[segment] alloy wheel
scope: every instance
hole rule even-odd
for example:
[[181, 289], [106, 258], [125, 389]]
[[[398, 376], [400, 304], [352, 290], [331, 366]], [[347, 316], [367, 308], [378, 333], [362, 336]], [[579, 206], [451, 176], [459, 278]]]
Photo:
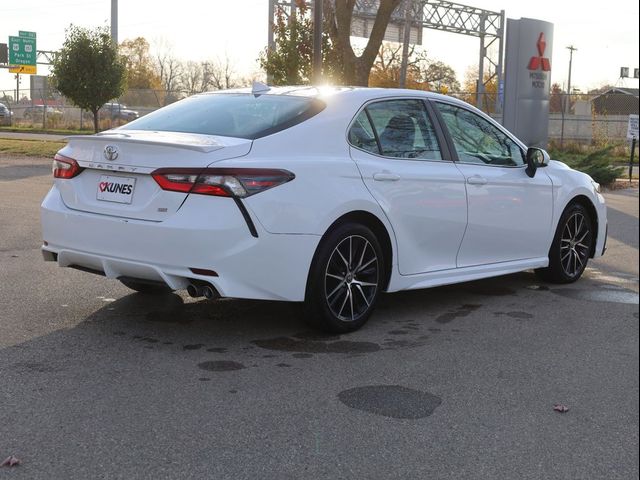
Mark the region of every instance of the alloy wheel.
[[358, 235], [351, 235], [340, 241], [331, 254], [325, 273], [325, 298], [331, 312], [342, 321], [352, 322], [357, 320], [366, 313], [374, 299], [379, 285], [379, 261], [375, 250], [367, 239]]
[[589, 225], [583, 214], [579, 212], [575, 212], [569, 218], [565, 225], [560, 242], [560, 263], [566, 275], [573, 277], [581, 273], [586, 265], [591, 248], [592, 237]]

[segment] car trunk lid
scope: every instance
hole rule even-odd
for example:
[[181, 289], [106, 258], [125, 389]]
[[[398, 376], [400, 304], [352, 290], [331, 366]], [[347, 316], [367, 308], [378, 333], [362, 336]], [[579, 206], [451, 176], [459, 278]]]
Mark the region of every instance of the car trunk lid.
[[99, 214], [151, 221], [163, 221], [179, 209], [189, 193], [163, 191], [150, 174], [156, 169], [176, 167], [204, 168], [213, 163], [248, 154], [252, 144], [251, 140], [238, 138], [186, 133], [139, 131], [121, 132], [116, 130], [89, 136], [69, 136], [69, 143], [59, 154], [75, 160], [84, 170], [73, 179], [56, 181], [65, 205], [72, 209]]

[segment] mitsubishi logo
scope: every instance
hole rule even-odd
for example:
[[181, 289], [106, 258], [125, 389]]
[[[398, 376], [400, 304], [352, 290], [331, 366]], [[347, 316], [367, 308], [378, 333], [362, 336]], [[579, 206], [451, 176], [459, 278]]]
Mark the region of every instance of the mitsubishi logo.
[[113, 161], [117, 159], [119, 155], [119, 151], [117, 146], [111, 145], [106, 145], [103, 153], [106, 160]]
[[549, 58], [544, 57], [544, 53], [546, 48], [546, 43], [543, 31], [541, 32], [538, 39], [537, 44], [538, 56], [531, 57], [528, 67], [529, 70], [536, 70], [540, 69], [545, 72], [550, 71], [551, 69], [550, 62]]

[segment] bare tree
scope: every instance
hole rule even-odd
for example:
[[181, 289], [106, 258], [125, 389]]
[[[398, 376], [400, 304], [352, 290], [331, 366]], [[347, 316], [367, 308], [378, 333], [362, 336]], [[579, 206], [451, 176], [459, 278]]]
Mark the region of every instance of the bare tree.
[[369, 74], [380, 49], [388, 23], [394, 10], [400, 4], [402, 0], [380, 0], [371, 32], [366, 46], [360, 55], [356, 55], [350, 43], [352, 17], [356, 0], [324, 0], [323, 6], [325, 14], [324, 22], [329, 34], [331, 42], [337, 53], [343, 67], [343, 82], [347, 84], [367, 86]]
[[233, 88], [238, 86], [240, 82], [238, 79], [235, 71], [227, 53], [225, 53], [224, 57], [220, 58], [208, 63], [210, 80], [213, 88], [219, 90]]
[[[406, 88], [428, 90], [443, 92], [457, 92], [461, 88], [456, 78], [455, 72], [451, 67], [440, 61], [431, 60], [425, 50], [418, 49], [411, 45], [408, 58]], [[369, 79], [369, 86], [394, 87], [399, 85], [402, 57], [402, 45], [395, 45], [384, 41], [372, 69]]]
[[216, 69], [215, 65], [211, 62], [199, 62], [189, 61], [184, 63], [180, 79], [180, 85], [187, 95], [192, 95], [216, 89], [216, 84], [214, 80], [214, 76]]
[[167, 57], [162, 60], [158, 59], [158, 69], [163, 87], [166, 91], [173, 91], [177, 89], [181, 72], [183, 67], [181, 62], [176, 57]]
[[161, 39], [154, 42], [154, 51], [155, 49], [154, 61], [156, 72], [160, 79], [161, 84], [166, 93], [165, 98], [165, 104], [171, 103], [180, 97], [178, 90], [180, 86], [180, 80], [183, 68], [182, 62], [173, 55], [172, 48], [166, 39]]

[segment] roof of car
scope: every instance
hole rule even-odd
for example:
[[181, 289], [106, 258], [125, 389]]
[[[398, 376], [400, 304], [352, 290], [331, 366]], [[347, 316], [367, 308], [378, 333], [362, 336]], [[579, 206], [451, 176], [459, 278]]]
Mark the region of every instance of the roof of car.
[[388, 97], [407, 97], [405, 96], [427, 97], [435, 99], [445, 99], [456, 102], [462, 102], [452, 97], [429, 91], [410, 89], [368, 87], [336, 86], [327, 85], [325, 86], [312, 86], [304, 85], [302, 86], [270, 86], [266, 89], [259, 92], [254, 92], [252, 88], [243, 88], [206, 92], [205, 95], [216, 94], [242, 94], [273, 95], [304, 96], [308, 97], [321, 98], [325, 100], [332, 98], [348, 97], [353, 100], [365, 102], [372, 99]]

